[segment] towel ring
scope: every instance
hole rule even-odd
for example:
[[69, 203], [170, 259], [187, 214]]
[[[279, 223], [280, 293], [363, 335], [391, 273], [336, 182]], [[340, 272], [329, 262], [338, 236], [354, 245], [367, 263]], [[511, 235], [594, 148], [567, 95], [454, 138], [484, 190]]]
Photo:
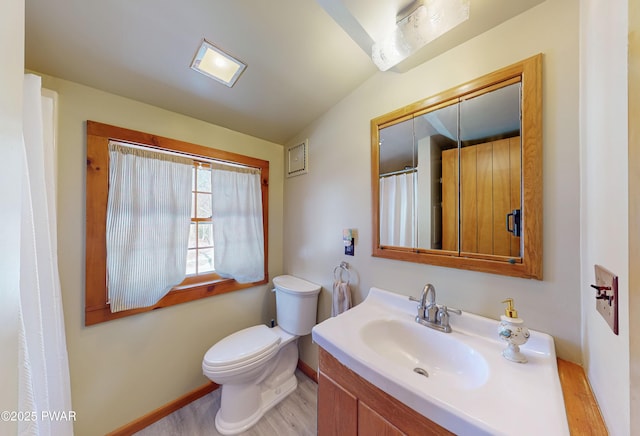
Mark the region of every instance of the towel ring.
[[349, 284], [350, 278], [350, 273], [348, 269], [348, 263], [343, 261], [339, 265], [335, 267], [333, 272], [335, 281], [343, 281], [342, 275], [344, 271], [345, 272], [347, 276], [347, 281], [346, 279], [347, 284]]

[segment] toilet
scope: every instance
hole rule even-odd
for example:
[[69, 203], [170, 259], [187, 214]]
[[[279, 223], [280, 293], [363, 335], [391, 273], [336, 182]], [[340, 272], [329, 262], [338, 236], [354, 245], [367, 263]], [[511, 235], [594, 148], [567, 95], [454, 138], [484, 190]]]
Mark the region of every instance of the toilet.
[[297, 366], [298, 358], [297, 338], [311, 333], [312, 328], [316, 323], [317, 300], [321, 287], [305, 280], [289, 275], [284, 275], [273, 278], [276, 296], [277, 326], [270, 328], [265, 325], [259, 325], [247, 328], [227, 336], [212, 346], [205, 354], [202, 365], [204, 375], [221, 386], [221, 405], [215, 419], [216, 428], [220, 434], [229, 435], [243, 432], [253, 425], [271, 408], [296, 389], [297, 381], [294, 373]]

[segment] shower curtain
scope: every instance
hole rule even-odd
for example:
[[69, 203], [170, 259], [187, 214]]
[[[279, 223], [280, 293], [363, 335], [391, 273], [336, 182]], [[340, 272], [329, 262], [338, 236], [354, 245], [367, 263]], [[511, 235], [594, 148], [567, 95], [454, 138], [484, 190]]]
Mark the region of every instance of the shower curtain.
[[[31, 419], [18, 421], [18, 435], [73, 435], [73, 420], [69, 418], [72, 411], [67, 353], [60, 283], [58, 274], [55, 195], [54, 114], [53, 98], [42, 98], [41, 78], [27, 73], [24, 79], [23, 117], [24, 159], [22, 182], [22, 212], [20, 266], [19, 408], [20, 412], [30, 414]], [[50, 419], [57, 412], [58, 419]], [[67, 419], [59, 419], [65, 412]]]
[[380, 177], [380, 244], [391, 246], [415, 247], [415, 240], [416, 236], [415, 229], [415, 184], [416, 172]]

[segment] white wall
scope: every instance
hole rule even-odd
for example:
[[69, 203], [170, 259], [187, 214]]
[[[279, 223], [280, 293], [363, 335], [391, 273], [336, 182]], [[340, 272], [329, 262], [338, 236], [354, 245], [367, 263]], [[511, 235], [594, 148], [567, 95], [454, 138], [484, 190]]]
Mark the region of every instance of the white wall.
[[[407, 295], [417, 295], [425, 284], [431, 282], [436, 286], [438, 302], [497, 319], [503, 311], [501, 300], [513, 296], [520, 314], [531, 328], [554, 335], [559, 356], [574, 362], [581, 362], [580, 315], [580, 281], [578, 97], [578, 56], [579, 2], [575, 0], [545, 2], [460, 46], [404, 74], [378, 73], [294, 139], [309, 138], [310, 157], [309, 174], [289, 179], [285, 183], [285, 271], [324, 285], [320, 299], [319, 322], [330, 315], [330, 293], [333, 269], [342, 259], [350, 262], [357, 279], [353, 290], [356, 303], [363, 299], [372, 285]], [[544, 53], [543, 63], [544, 139], [543, 163], [544, 281], [535, 281], [371, 257], [370, 138], [370, 119], [534, 55]], [[341, 229], [347, 227], [358, 228], [354, 258], [342, 256]], [[317, 364], [317, 349], [307, 337], [302, 343], [302, 359], [312, 366]]]
[[208, 382], [202, 374], [201, 363], [206, 350], [224, 336], [248, 326], [267, 321], [275, 316], [275, 302], [268, 285], [221, 295], [86, 327], [84, 323], [85, 171], [86, 167], [85, 123], [88, 119], [256, 157], [270, 161], [269, 208], [269, 273], [271, 277], [282, 272], [283, 157], [282, 146], [124, 98], [66, 81], [44, 76], [43, 86], [58, 93], [59, 101], [58, 202], [59, 262], [69, 358], [73, 405], [78, 417], [74, 432], [79, 435], [104, 434], [134, 420]]
[[628, 92], [629, 110], [628, 116], [629, 136], [629, 224], [629, 288], [629, 332], [636, 332], [629, 337], [630, 371], [630, 381], [631, 393], [630, 397], [631, 429], [630, 434], [640, 434], [640, 335], [636, 333], [640, 331], [640, 269], [636, 266], [640, 265], [640, 227], [634, 224], [639, 222], [640, 218], [640, 124], [636, 121], [640, 119], [640, 102], [637, 97], [640, 93], [640, 0], [629, 0], [629, 55], [628, 80], [629, 88]]
[[[598, 0], [581, 1], [580, 70], [581, 203], [581, 230], [582, 252], [581, 273], [583, 336], [582, 342], [584, 365], [611, 435], [626, 435], [630, 433], [629, 384], [629, 309], [628, 193], [627, 66], [628, 0], [617, 0], [604, 3]], [[619, 335], [615, 335], [595, 308], [595, 291], [588, 286], [594, 282], [594, 264], [601, 265], [619, 275]]]
[[[24, 0], [8, 0], [3, 3], [0, 19], [0, 57], [2, 64], [0, 71], [0, 152], [3, 156], [0, 160], [0, 348], [0, 405], [0, 411], [14, 411], [18, 409], [18, 324], [19, 274], [21, 186], [21, 174], [23, 159], [21, 144], [22, 136], [22, 95], [24, 68]], [[0, 421], [0, 434], [15, 434], [17, 430], [17, 423]]]

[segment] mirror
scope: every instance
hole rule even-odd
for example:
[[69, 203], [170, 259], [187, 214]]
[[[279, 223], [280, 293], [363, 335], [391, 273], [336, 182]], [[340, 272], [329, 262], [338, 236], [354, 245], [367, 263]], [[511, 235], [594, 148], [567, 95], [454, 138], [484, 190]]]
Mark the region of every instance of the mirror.
[[374, 256], [468, 269], [529, 278], [542, 279], [541, 170], [541, 54], [524, 61], [372, 120], [372, 188], [374, 208]]

